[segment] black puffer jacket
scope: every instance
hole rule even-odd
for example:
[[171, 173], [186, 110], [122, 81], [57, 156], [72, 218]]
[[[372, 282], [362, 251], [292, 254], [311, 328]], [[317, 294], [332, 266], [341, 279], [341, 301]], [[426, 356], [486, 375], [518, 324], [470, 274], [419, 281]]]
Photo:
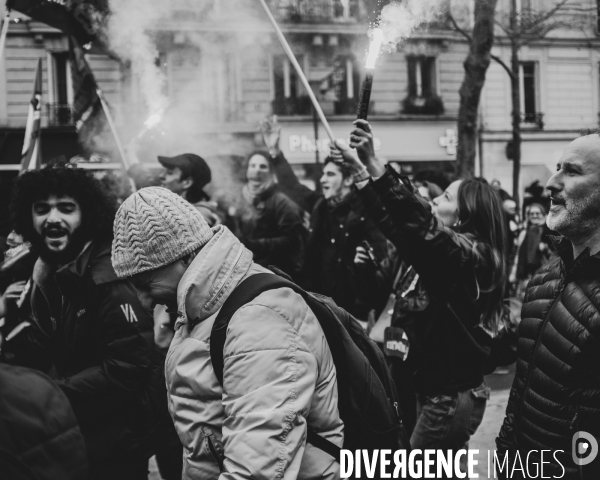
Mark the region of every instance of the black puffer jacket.
[[30, 369], [0, 364], [0, 478], [11, 480], [86, 480], [88, 476], [86, 451], [83, 438], [68, 400], [55, 383], [39, 372]]
[[303, 224], [300, 208], [286, 195], [279, 190], [276, 184], [255, 197], [251, 205], [242, 197], [238, 206], [236, 214], [236, 235], [254, 255], [253, 261], [264, 267], [273, 265], [293, 276], [299, 272], [302, 266], [306, 243], [307, 232]]
[[[418, 282], [411, 290], [411, 295], [400, 300], [396, 306], [395, 325], [404, 329], [408, 335], [410, 343], [407, 361], [414, 372], [417, 392], [428, 395], [450, 394], [474, 388], [483, 382], [484, 366], [489, 354], [490, 337], [479, 326], [486, 299], [486, 293], [477, 294], [478, 284], [482, 292], [490, 283], [492, 256], [488, 247], [471, 236], [457, 233], [436, 220], [427, 201], [416, 195], [409, 181], [389, 168], [379, 180], [372, 181], [358, 192], [368, 213], [383, 233], [397, 248], [402, 258], [419, 276]], [[414, 278], [403, 279], [409, 289]]]
[[591, 257], [587, 249], [574, 261], [571, 242], [564, 239], [556, 244], [560, 258], [555, 258], [537, 272], [529, 283], [524, 301], [519, 332], [517, 370], [506, 413], [506, 417], [497, 441], [498, 450], [502, 453], [508, 451], [514, 458], [518, 449], [523, 460], [531, 450], [539, 451], [534, 455], [539, 463], [539, 453], [541, 449], [564, 450], [557, 457], [563, 468], [549, 455], [543, 459], [554, 463], [545, 467], [544, 476], [561, 475], [564, 466], [566, 479], [600, 479], [600, 458], [581, 470], [573, 463], [571, 456], [573, 434], [582, 430], [600, 439], [600, 253]]
[[[391, 269], [385, 261], [388, 251], [387, 240], [366, 214], [359, 198], [355, 193], [350, 193], [338, 204], [331, 207], [324, 198], [317, 202], [311, 216], [310, 232], [307, 246], [304, 273], [304, 288], [331, 297], [338, 304], [360, 320], [367, 321], [369, 310], [382, 308], [390, 292]], [[356, 266], [354, 262], [357, 247], [361, 245], [363, 241], [367, 241], [371, 248], [379, 269], [372, 265], [361, 267]]]
[[129, 282], [116, 277], [110, 261], [110, 242], [103, 243], [91, 242], [75, 260], [55, 273], [40, 260], [36, 265], [33, 276], [32, 307], [35, 324], [30, 328], [29, 337], [37, 346], [37, 358], [29, 364], [49, 373], [59, 385], [71, 403], [86, 443], [91, 470], [95, 471], [121, 461], [150, 456], [152, 447], [150, 441], [159, 421], [167, 418], [164, 378], [159, 357], [153, 342], [153, 317], [140, 304], [135, 290]]

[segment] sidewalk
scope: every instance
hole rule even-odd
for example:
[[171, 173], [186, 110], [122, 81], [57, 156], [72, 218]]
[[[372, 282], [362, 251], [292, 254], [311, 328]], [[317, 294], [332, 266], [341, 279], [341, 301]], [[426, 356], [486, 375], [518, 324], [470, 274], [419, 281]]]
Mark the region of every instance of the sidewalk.
[[495, 441], [504, 419], [506, 407], [510, 390], [514, 376], [514, 365], [510, 368], [510, 373], [503, 375], [493, 374], [486, 377], [486, 382], [492, 389], [490, 401], [488, 402], [482, 423], [469, 443], [469, 449], [479, 449], [479, 454], [477, 457], [479, 464], [475, 470], [479, 475], [479, 479], [493, 479], [493, 475], [489, 478], [487, 461], [488, 457], [488, 450], [492, 456], [495, 449]]

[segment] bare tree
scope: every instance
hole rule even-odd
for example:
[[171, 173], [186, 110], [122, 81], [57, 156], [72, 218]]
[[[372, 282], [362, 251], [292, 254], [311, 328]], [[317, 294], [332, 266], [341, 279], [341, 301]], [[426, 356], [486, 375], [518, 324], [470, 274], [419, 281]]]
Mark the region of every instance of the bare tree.
[[[519, 83], [519, 75], [520, 65], [519, 52], [522, 47], [541, 40], [548, 36], [552, 32], [561, 28], [582, 28], [582, 22], [574, 20], [573, 13], [582, 13], [587, 9], [573, 8], [569, 5], [570, 0], [562, 0], [556, 1], [553, 7], [542, 10], [527, 8], [517, 9], [517, 0], [510, 0], [510, 8], [508, 12], [495, 12], [495, 24], [507, 39], [511, 49], [510, 65], [497, 56], [491, 53], [490, 58], [499, 63], [510, 77], [511, 85], [512, 120], [512, 139], [510, 152], [513, 163], [513, 199], [520, 205], [519, 190], [521, 162], [521, 128], [522, 114], [520, 105], [521, 101], [521, 95]], [[477, 26], [477, 17], [472, 37], [465, 29], [460, 28], [457, 22], [450, 13], [450, 19], [457, 31], [467, 38], [471, 45], [471, 52], [476, 41], [475, 30]], [[464, 140], [471, 142], [472, 147], [465, 147], [465, 151], [475, 150], [475, 144], [476, 138], [465, 135]], [[461, 136], [461, 120], [459, 112], [459, 139]], [[464, 161], [474, 162], [467, 153]], [[463, 97], [461, 92], [461, 112], [463, 109]], [[476, 10], [480, 3], [485, 3], [475, 0]], [[470, 74], [466, 70], [465, 81]], [[463, 128], [468, 129], [469, 125], [463, 124]]]
[[450, 19], [456, 29], [469, 39], [470, 47], [469, 54], [464, 63], [465, 75], [460, 90], [460, 104], [458, 121], [457, 175], [464, 178], [473, 177], [476, 153], [478, 122], [478, 111], [481, 93], [485, 82], [485, 76], [491, 60], [491, 51], [494, 40], [494, 23], [495, 11], [498, 0], [481, 0], [475, 2], [474, 21], [472, 36], [459, 27], [454, 17], [450, 14]]

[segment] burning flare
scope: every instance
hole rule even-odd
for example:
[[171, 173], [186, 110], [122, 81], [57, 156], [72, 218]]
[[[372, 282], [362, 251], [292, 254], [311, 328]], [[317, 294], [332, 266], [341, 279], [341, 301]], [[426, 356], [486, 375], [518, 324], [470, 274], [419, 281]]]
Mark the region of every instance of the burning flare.
[[162, 116], [163, 115], [159, 113], [155, 113], [151, 115], [150, 115], [146, 121], [145, 120], [144, 124], [149, 130], [155, 126], [161, 121]]
[[371, 33], [371, 37], [372, 37], [367, 58], [365, 67], [368, 69], [375, 69], [375, 63], [380, 53], [384, 38], [383, 30], [379, 28], [374, 28]]

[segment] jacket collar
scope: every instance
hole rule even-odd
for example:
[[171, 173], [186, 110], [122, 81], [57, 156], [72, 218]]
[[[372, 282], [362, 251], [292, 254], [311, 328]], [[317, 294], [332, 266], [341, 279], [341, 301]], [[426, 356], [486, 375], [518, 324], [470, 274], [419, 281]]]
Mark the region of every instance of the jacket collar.
[[47, 282], [49, 275], [53, 274], [59, 285], [68, 287], [63, 289], [65, 294], [69, 294], [73, 291], [77, 291], [83, 285], [82, 280], [86, 274], [90, 274], [95, 284], [100, 284], [107, 283], [118, 280], [111, 263], [110, 257], [111, 251], [111, 242], [99, 242], [89, 241], [84, 247], [75, 260], [55, 271], [52, 267], [39, 258], [34, 266], [33, 279], [37, 285], [42, 286]]
[[590, 268], [596, 269], [600, 268], [600, 252], [594, 255], [590, 255], [590, 249], [586, 248], [577, 258], [573, 258], [573, 248], [572, 244], [567, 238], [560, 236], [551, 236], [550, 239], [562, 261], [563, 271], [565, 274], [571, 276]]
[[187, 269], [179, 283], [177, 291], [178, 315], [184, 319], [200, 322], [217, 312], [231, 292], [246, 276], [252, 265], [252, 253], [246, 249], [227, 227], [221, 225], [213, 228], [214, 236], [200, 251]]

